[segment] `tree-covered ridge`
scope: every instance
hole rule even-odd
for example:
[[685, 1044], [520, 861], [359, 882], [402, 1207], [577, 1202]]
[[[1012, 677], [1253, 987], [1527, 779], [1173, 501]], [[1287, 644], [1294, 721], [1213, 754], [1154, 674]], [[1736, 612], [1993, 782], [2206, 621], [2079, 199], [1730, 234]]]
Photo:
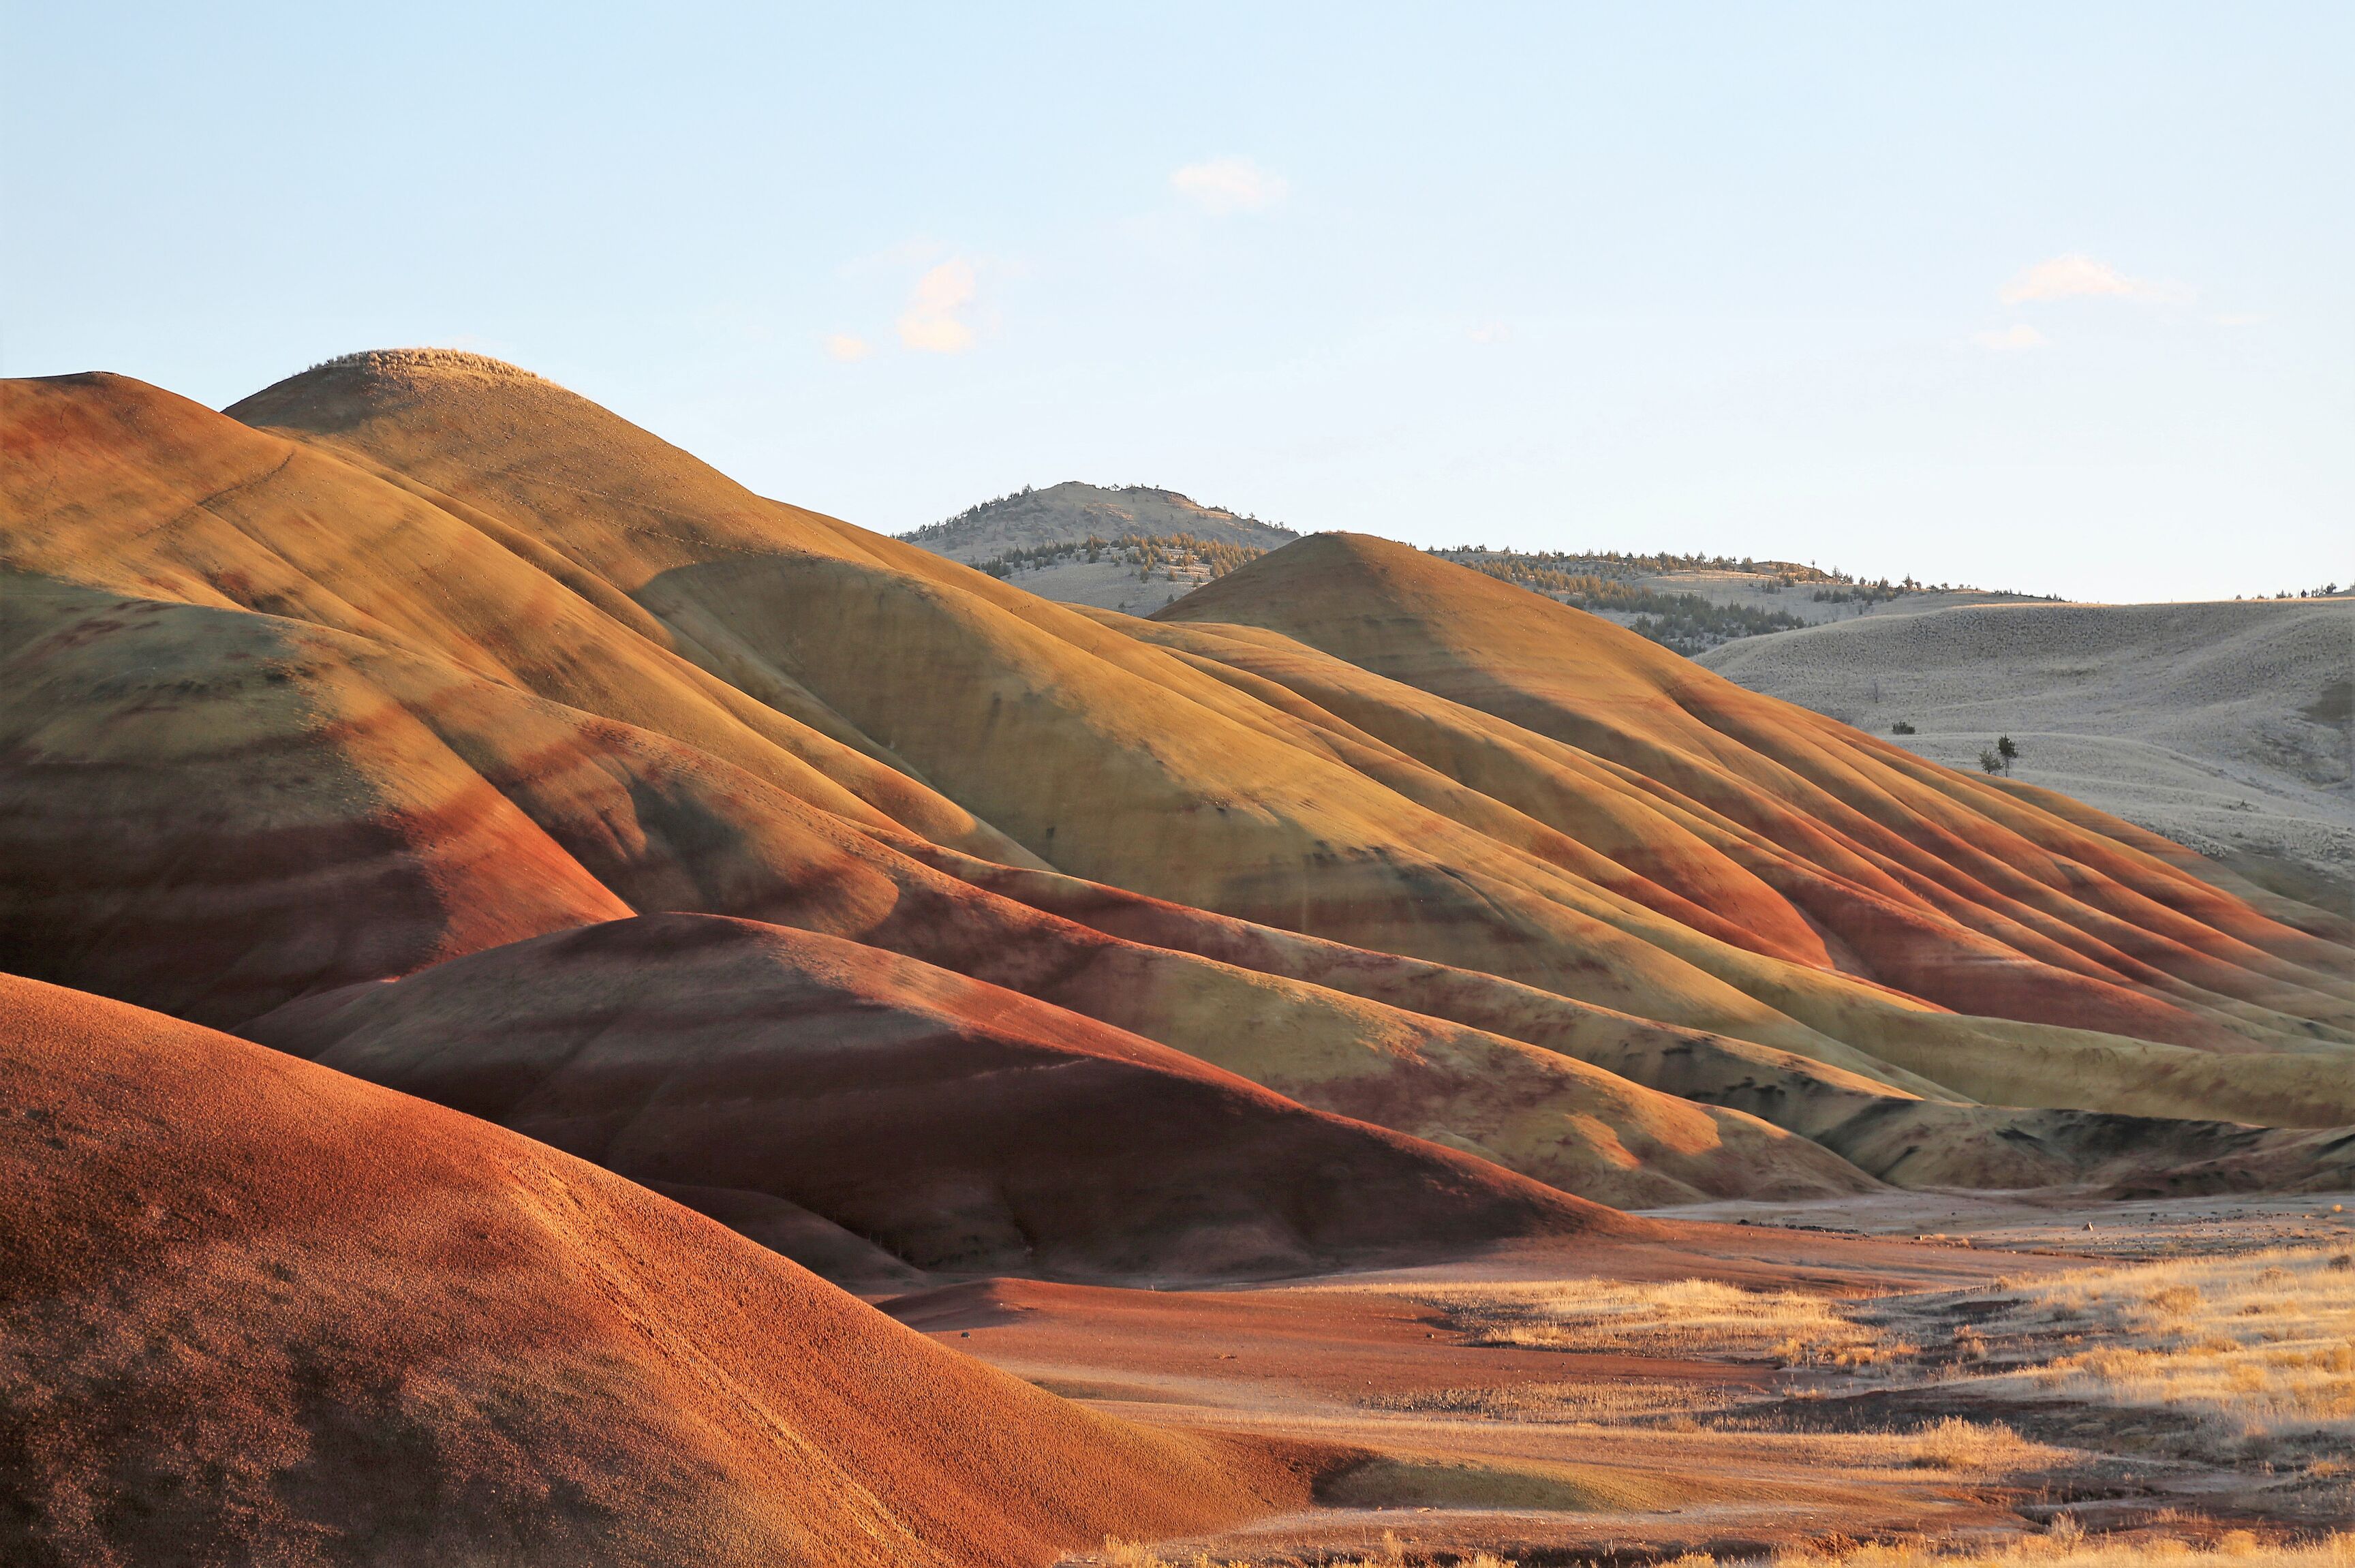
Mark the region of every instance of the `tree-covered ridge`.
[[1290, 528], [1221, 507], [1203, 506], [1178, 492], [1148, 485], [1101, 486], [1071, 480], [1041, 489], [1027, 487], [964, 509], [952, 517], [900, 536], [912, 544], [976, 565], [1002, 555], [1044, 548], [1083, 544], [1087, 539], [1157, 539], [1186, 535], [1197, 539], [1265, 549], [1290, 543], [1299, 536]]
[[1002, 579], [1019, 571], [1037, 571], [1065, 564], [1095, 564], [1104, 561], [1137, 568], [1142, 580], [1159, 571], [1173, 581], [1181, 573], [1206, 581], [1220, 577], [1267, 552], [1263, 549], [1202, 539], [1188, 533], [1157, 535], [1125, 534], [1112, 539], [1092, 536], [1083, 540], [1008, 549], [975, 564], [978, 570]]

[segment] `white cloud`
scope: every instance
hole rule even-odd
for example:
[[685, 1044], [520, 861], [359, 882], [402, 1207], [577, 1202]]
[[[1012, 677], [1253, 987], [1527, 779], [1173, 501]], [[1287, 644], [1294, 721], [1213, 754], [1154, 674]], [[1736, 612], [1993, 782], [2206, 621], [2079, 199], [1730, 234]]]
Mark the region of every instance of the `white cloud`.
[[1290, 191], [1284, 177], [1262, 168], [1247, 156], [1227, 156], [1188, 165], [1175, 170], [1169, 178], [1173, 187], [1204, 210], [1216, 214], [1264, 210], [1280, 203]]
[[1471, 341], [1483, 344], [1497, 344], [1510, 341], [1512, 336], [1510, 326], [1507, 323], [1491, 321], [1476, 325], [1468, 329], [1467, 336]]
[[1998, 297], [2006, 304], [2088, 297], [2108, 297], [2151, 304], [2179, 304], [2190, 298], [2190, 291], [2182, 284], [2131, 277], [2088, 255], [2074, 252], [2059, 255], [2025, 269], [2002, 289]]
[[861, 337], [847, 333], [835, 333], [825, 340], [825, 350], [828, 357], [839, 362], [850, 362], [863, 359], [872, 353], [872, 346]]
[[1995, 352], [2024, 352], [2043, 347], [2047, 340], [2041, 333], [2032, 326], [2019, 323], [2005, 329], [1983, 331], [1976, 334], [1974, 339], [1980, 347]]
[[2214, 320], [2217, 325], [2232, 327], [2247, 326], [2262, 324], [2268, 319], [2265, 315], [2257, 313], [2225, 313], [2215, 315]]
[[907, 347], [924, 352], [953, 354], [970, 348], [975, 339], [972, 328], [956, 314], [973, 304], [977, 294], [977, 281], [973, 264], [962, 258], [954, 258], [931, 268], [918, 279], [908, 306], [897, 322], [900, 340]]

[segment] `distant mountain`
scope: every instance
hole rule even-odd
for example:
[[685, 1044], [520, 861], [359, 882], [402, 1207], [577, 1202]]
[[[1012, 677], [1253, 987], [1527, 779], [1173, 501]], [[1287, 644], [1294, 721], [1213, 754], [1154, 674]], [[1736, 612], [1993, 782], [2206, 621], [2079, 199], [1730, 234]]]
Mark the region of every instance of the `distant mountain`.
[[1111, 488], [1072, 481], [1040, 490], [1029, 488], [975, 506], [944, 521], [899, 537], [930, 550], [975, 566], [1012, 552], [1049, 546], [1082, 544], [1092, 537], [1112, 542], [1125, 537], [1149, 538], [1185, 535], [1202, 541], [1265, 549], [1276, 549], [1301, 537], [1295, 530], [1199, 503], [1178, 492], [1140, 485]]
[[1254, 558], [1302, 537], [1293, 529], [1199, 503], [1178, 492], [1144, 486], [1112, 488], [1070, 481], [1043, 490], [1026, 489], [975, 507], [949, 519], [899, 538], [1009, 581], [1045, 598], [1145, 615]]

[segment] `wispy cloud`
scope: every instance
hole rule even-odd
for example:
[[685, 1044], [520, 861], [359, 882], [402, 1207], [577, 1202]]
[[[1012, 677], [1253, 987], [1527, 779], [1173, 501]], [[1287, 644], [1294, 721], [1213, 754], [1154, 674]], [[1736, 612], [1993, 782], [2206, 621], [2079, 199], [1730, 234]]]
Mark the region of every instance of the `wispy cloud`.
[[825, 351], [830, 358], [841, 362], [853, 362], [868, 357], [872, 351], [872, 346], [863, 338], [848, 333], [836, 333], [826, 338], [824, 344]]
[[1975, 335], [1974, 341], [1982, 347], [1995, 352], [2014, 353], [2029, 351], [2043, 347], [2048, 340], [2035, 327], [2020, 323], [2005, 329], [1982, 331]]
[[918, 279], [907, 307], [896, 323], [901, 343], [909, 348], [923, 352], [955, 354], [972, 347], [975, 337], [972, 329], [958, 315], [977, 298], [977, 281], [974, 265], [961, 258], [954, 258], [930, 268]]
[[1289, 192], [1289, 184], [1283, 176], [1260, 167], [1252, 159], [1243, 156], [1224, 156], [1185, 165], [1172, 173], [1169, 182], [1178, 192], [1205, 210], [1216, 214], [1265, 210], [1282, 202]]
[[2082, 252], [2061, 254], [2025, 269], [2000, 291], [1998, 297], [2006, 304], [2069, 299], [2106, 297], [2149, 304], [2181, 304], [2191, 298], [2191, 291], [2183, 284], [2133, 277]]
[[1483, 344], [1498, 344], [1511, 341], [1512, 334], [1509, 325], [1502, 321], [1490, 321], [1475, 325], [1468, 329], [1466, 335], [1471, 341]]
[[2234, 312], [2220, 314], [2213, 318], [2217, 325], [2232, 327], [2250, 326], [2264, 323], [2269, 317], [2260, 313]]

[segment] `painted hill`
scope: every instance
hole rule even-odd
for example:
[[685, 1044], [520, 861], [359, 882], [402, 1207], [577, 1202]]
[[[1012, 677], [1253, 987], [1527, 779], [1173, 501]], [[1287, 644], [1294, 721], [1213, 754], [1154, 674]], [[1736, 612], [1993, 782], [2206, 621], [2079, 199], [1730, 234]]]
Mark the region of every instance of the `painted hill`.
[[0, 1556], [12, 1563], [288, 1562], [801, 1564], [827, 1568], [1040, 1564], [1103, 1537], [1192, 1530], [1304, 1502], [1305, 1482], [1247, 1442], [1146, 1431], [1090, 1412], [943, 1349], [709, 1221], [570, 1157], [494, 1126], [198, 1027], [34, 981], [0, 976]]
[[[1954, 610], [1899, 621], [1877, 618], [1726, 647], [1701, 661], [1745, 687], [1832, 715], [1949, 766], [1970, 771], [1979, 752], [2006, 732], [2027, 748], [2018, 784], [2061, 794], [2187, 847], [2238, 874], [2228, 885], [2259, 901], [2284, 896], [2320, 909], [2343, 935], [2355, 913], [2355, 748], [2350, 741], [2349, 693], [2355, 679], [2355, 598], [2141, 605], [2028, 605]], [[1914, 732], [1891, 734], [1901, 720]]]
[[[2200, 1167], [2212, 1182], [2300, 1186], [2336, 1178], [2320, 1129], [2355, 1122], [2345, 944], [2290, 927], [2112, 833], [1731, 684], [1604, 622], [1399, 546], [1320, 535], [1241, 566], [1153, 622], [1061, 606], [928, 551], [757, 496], [606, 411], [516, 368], [462, 355], [359, 355], [290, 379], [220, 415], [116, 377], [10, 384], [0, 672], [17, 699], [0, 719], [0, 941], [29, 974], [232, 1027], [291, 1002], [596, 923], [672, 911], [738, 918], [858, 944], [1045, 1005], [993, 1002], [996, 1049], [1044, 1050], [1103, 1025], [1195, 1058], [1284, 1098], [1611, 1202], [1677, 1201], [1761, 1186], [1821, 1193], [1900, 1181], [2146, 1180]], [[687, 1171], [677, 1184], [795, 1200]]]
[[407, 977], [296, 1002], [246, 1027], [251, 1038], [512, 1128], [634, 1179], [781, 1199], [930, 1272], [1080, 1278], [1209, 1278], [1321, 1272], [1462, 1251], [1508, 1238], [1641, 1232], [1643, 1225], [1450, 1150], [1308, 1109], [1164, 1046], [1007, 990], [847, 941], [709, 916], [671, 914], [613, 922], [470, 955]]

